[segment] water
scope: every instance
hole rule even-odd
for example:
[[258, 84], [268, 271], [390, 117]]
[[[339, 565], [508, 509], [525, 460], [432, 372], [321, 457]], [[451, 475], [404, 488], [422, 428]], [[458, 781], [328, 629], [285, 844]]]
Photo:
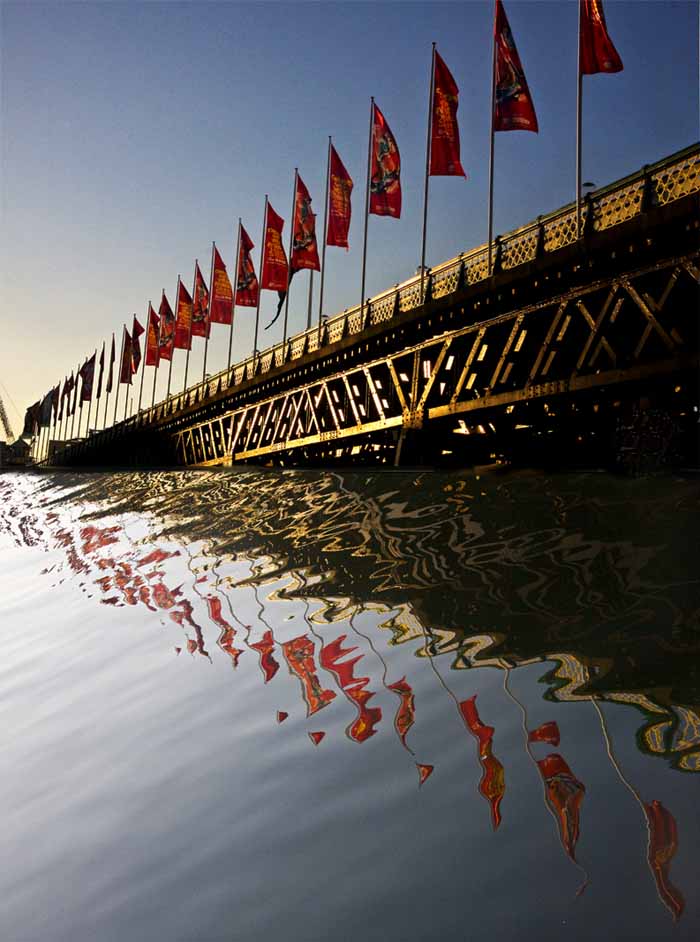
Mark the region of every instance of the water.
[[293, 940], [568, 939], [696, 939], [700, 928], [698, 887], [700, 747], [700, 587], [697, 564], [700, 484], [680, 479], [623, 480], [599, 475], [236, 471], [96, 474], [0, 475], [2, 805], [4, 813], [0, 882], [0, 938], [13, 942]]

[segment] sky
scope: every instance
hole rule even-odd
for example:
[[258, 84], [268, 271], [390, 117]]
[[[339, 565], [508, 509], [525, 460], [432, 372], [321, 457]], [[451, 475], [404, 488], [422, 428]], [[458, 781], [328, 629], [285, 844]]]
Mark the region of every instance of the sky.
[[[435, 42], [458, 84], [462, 162], [469, 178], [431, 178], [427, 262], [434, 265], [486, 241], [493, 2], [163, 3], [12, 3], [0, 3], [0, 394], [17, 433], [25, 409], [98, 348], [136, 314], [144, 325], [149, 299], [157, 306], [163, 287], [173, 305], [178, 273], [190, 288], [197, 257], [208, 281], [212, 239], [233, 274], [238, 216], [256, 245], [252, 258], [258, 270], [264, 195], [286, 222], [283, 239], [287, 247], [294, 169], [298, 166], [322, 228], [328, 134], [355, 182], [349, 252], [328, 248], [323, 313], [331, 315], [359, 303], [369, 100], [374, 95], [396, 138], [402, 158], [403, 212], [400, 220], [370, 216], [366, 292], [369, 297], [412, 275], [419, 265], [431, 42]], [[698, 7], [697, 2], [605, 0], [608, 29], [625, 65], [622, 73], [584, 78], [583, 179], [601, 186], [698, 140]], [[500, 234], [574, 199], [577, 5], [573, 0], [504, 0], [536, 109], [541, 131], [496, 134], [494, 232]], [[234, 361], [252, 352], [255, 309], [236, 308]], [[305, 328], [309, 275], [303, 272], [293, 282], [290, 298], [290, 332]], [[263, 291], [261, 347], [281, 341], [282, 321], [264, 332], [275, 311], [276, 294]], [[206, 371], [226, 366], [229, 328], [214, 325]], [[194, 339], [189, 382], [201, 375], [203, 342]], [[175, 351], [172, 389], [182, 389], [185, 352]], [[157, 399], [165, 394], [166, 370], [159, 370]], [[314, 319], [318, 317], [318, 280], [315, 276]]]

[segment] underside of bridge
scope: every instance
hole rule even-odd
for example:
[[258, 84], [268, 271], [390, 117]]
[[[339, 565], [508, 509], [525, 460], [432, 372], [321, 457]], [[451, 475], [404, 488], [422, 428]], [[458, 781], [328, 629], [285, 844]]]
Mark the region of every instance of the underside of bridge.
[[534, 225], [524, 236], [501, 245], [494, 275], [475, 279], [466, 261], [429, 273], [423, 303], [407, 304], [400, 290], [379, 306], [358, 310], [326, 327], [322, 336], [292, 342], [269, 360], [263, 355], [219, 377], [215, 387], [184, 396], [168, 407], [98, 434], [63, 453], [63, 462], [93, 466], [162, 465], [208, 466], [244, 462], [287, 467], [317, 465], [463, 465], [506, 462], [581, 466], [616, 464], [626, 469], [697, 464], [698, 396], [699, 229], [698, 160], [694, 160], [694, 186], [673, 201], [646, 200], [643, 182], [633, 211], [608, 228], [595, 229], [590, 208], [582, 238], [546, 248], [546, 227]]

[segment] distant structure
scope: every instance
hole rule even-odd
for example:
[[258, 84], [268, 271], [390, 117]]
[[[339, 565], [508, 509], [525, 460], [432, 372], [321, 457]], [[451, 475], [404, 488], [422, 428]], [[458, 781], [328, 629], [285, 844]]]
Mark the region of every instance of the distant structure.
[[7, 438], [8, 443], [10, 443], [15, 439], [8, 418], [1, 395], [0, 396], [0, 423]]

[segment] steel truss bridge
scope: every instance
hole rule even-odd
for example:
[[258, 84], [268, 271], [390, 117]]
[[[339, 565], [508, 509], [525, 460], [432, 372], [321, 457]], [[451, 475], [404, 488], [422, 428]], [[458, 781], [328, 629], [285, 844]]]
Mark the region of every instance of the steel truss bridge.
[[[341, 463], [468, 463], [526, 455], [540, 447], [578, 462], [608, 446], [611, 430], [663, 412], [688, 441], [696, 429], [700, 260], [700, 145], [694, 145], [591, 194], [583, 201], [581, 238], [573, 204], [496, 239], [494, 271], [489, 275], [487, 245], [426, 271], [422, 292], [420, 274], [302, 333], [86, 439], [52, 446], [50, 464], [72, 466], [173, 465], [202, 467], [243, 462], [289, 465]], [[647, 441], [656, 434], [654, 422], [646, 421]]]

